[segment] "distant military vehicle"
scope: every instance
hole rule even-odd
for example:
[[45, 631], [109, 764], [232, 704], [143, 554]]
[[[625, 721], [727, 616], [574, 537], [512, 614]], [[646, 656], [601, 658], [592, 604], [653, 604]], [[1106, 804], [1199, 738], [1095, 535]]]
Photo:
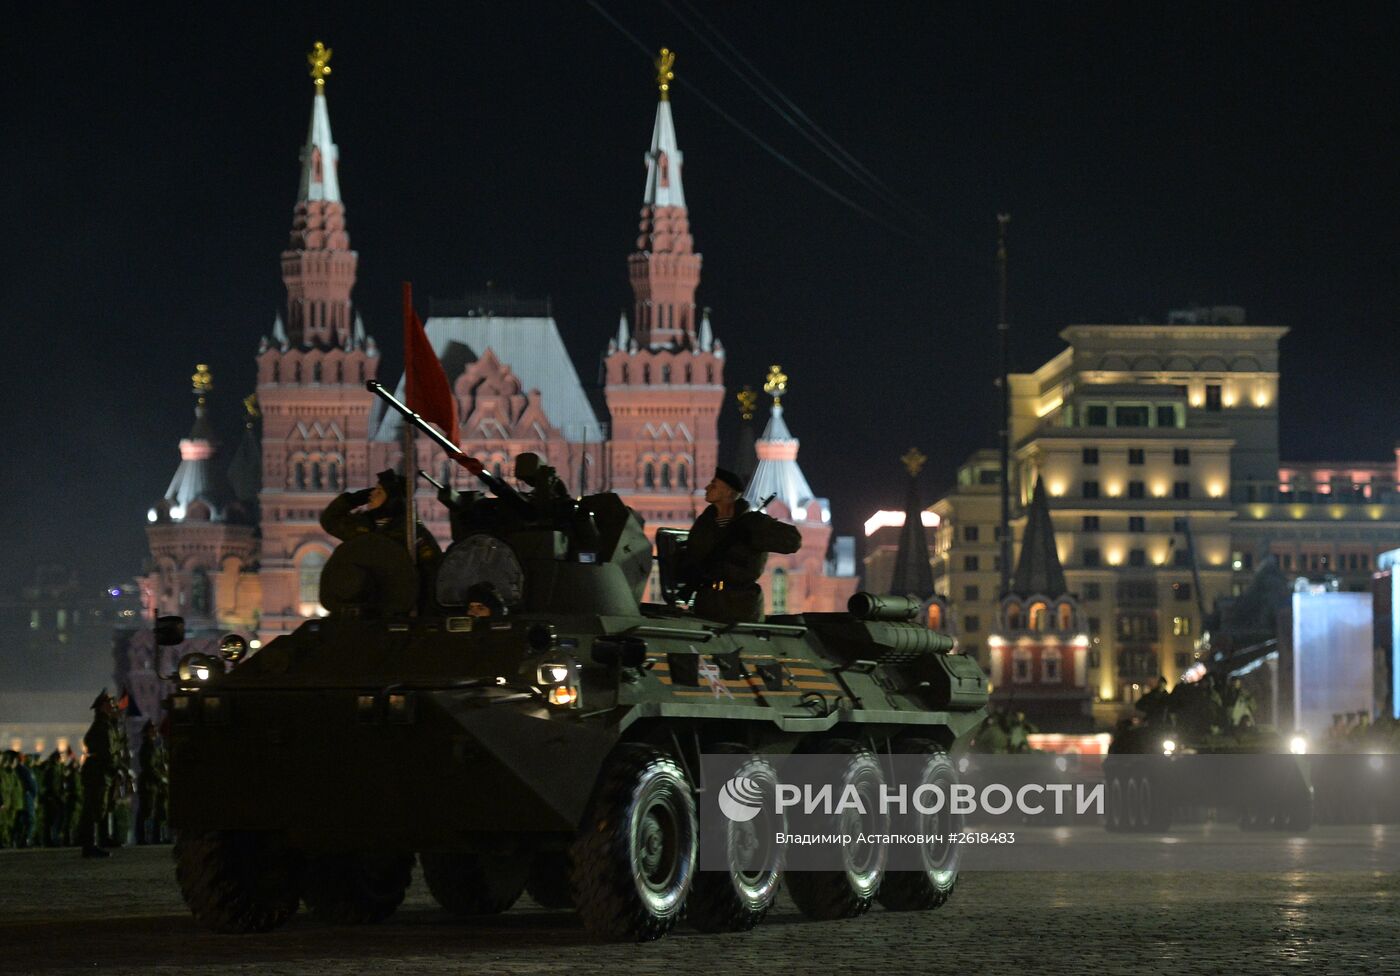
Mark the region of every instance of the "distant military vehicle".
[[[953, 640], [911, 622], [918, 606], [909, 600], [856, 595], [848, 612], [771, 617], [764, 623], [720, 625], [668, 604], [640, 604], [654, 558], [640, 520], [612, 493], [569, 499], [546, 468], [520, 472], [535, 489], [525, 496], [487, 477], [498, 497], [479, 500], [426, 588], [406, 552], [377, 533], [359, 536], [337, 547], [322, 573], [321, 600], [329, 612], [244, 659], [241, 637], [224, 642], [234, 666], [198, 654], [180, 660], [178, 689], [171, 698], [171, 823], [178, 832], [176, 876], [196, 919], [219, 932], [265, 931], [284, 923], [303, 902], [316, 916], [342, 923], [376, 922], [401, 903], [416, 856], [433, 897], [448, 911], [469, 916], [504, 911], [526, 891], [545, 907], [575, 907], [587, 929], [601, 938], [642, 941], [663, 936], [683, 916], [705, 931], [745, 930], [761, 921], [777, 894], [782, 869], [744, 870], [729, 848], [730, 872], [697, 871], [700, 754], [730, 750], [747, 754], [748, 775], [772, 773], [768, 756], [798, 750], [855, 753], [874, 765], [888, 751], [922, 753], [929, 780], [952, 776], [947, 750], [985, 716], [985, 678], [972, 658], [951, 653]], [[928, 909], [943, 903], [956, 881], [956, 859], [907, 873], [862, 869], [785, 876], [793, 900], [811, 918], [838, 918], [862, 913], [877, 899], [891, 909]], [[488, 582], [506, 611], [474, 617], [465, 606]], [[667, 533], [661, 571], [670, 583], [683, 533]], [[746, 843], [743, 831], [730, 831], [726, 844]]]
[[1307, 831], [1313, 823], [1313, 792], [1306, 759], [1307, 738], [1246, 722], [1231, 727], [1206, 679], [1180, 684], [1172, 693], [1170, 710], [1163, 709], [1153, 721], [1121, 727], [1113, 738], [1102, 768], [1106, 790], [1106, 828], [1111, 831], [1165, 832], [1183, 811], [1205, 808], [1232, 810], [1243, 830]]

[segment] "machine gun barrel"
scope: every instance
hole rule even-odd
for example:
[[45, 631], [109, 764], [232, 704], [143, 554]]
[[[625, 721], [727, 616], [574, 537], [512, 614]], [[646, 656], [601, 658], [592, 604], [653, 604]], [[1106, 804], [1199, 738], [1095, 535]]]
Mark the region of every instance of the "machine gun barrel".
[[[462, 460], [467, 457], [461, 449], [444, 435], [398, 399], [376, 380], [367, 380], [366, 389], [383, 399], [389, 407], [397, 412], [418, 429], [429, 436], [454, 460], [471, 470]], [[518, 496], [514, 489], [483, 469], [475, 472], [478, 478], [498, 497]], [[429, 480], [440, 489], [441, 485], [430, 478]]]

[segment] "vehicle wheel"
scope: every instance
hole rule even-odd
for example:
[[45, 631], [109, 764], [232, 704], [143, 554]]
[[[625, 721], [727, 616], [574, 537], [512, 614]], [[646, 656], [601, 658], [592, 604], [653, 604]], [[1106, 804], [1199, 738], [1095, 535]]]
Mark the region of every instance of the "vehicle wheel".
[[1138, 782], [1139, 808], [1139, 826], [1141, 830], [1152, 832], [1167, 832], [1171, 824], [1171, 807], [1168, 794], [1162, 783], [1161, 778], [1144, 774]]
[[551, 910], [573, 908], [569, 887], [569, 865], [567, 853], [562, 851], [547, 851], [536, 854], [532, 862], [526, 882], [525, 890], [533, 900], [543, 908]]
[[424, 880], [433, 897], [444, 910], [456, 916], [472, 916], [496, 914], [506, 911], [516, 902], [524, 890], [530, 861], [525, 856], [514, 854], [426, 853], [419, 854]]
[[725, 859], [729, 866], [728, 871], [697, 871], [687, 903], [687, 917], [696, 928], [705, 932], [746, 931], [755, 927], [767, 913], [776, 899], [783, 872], [783, 848], [775, 842], [775, 833], [786, 832], [786, 816], [775, 811], [771, 800], [777, 789], [777, 774], [771, 763], [760, 756], [751, 756], [735, 771], [734, 780], [744, 780], [755, 796], [765, 797], [750, 819], [741, 822], [725, 817]]
[[1121, 777], [1114, 775], [1108, 780], [1105, 821], [1105, 828], [1111, 832], [1120, 832], [1126, 829], [1124, 786]]
[[285, 923], [298, 909], [300, 898], [301, 860], [297, 853], [286, 849], [274, 834], [218, 831], [190, 836], [181, 833], [174, 846], [177, 880], [185, 901], [197, 921], [217, 933], [234, 934], [269, 931]]
[[308, 859], [303, 899], [314, 917], [331, 923], [352, 925], [377, 923], [391, 916], [401, 903], [411, 881], [414, 859], [412, 854], [396, 853], [354, 853], [319, 855]]
[[[893, 911], [927, 910], [937, 908], [947, 901], [957, 883], [960, 857], [960, 848], [948, 840], [920, 847], [923, 869], [916, 871], [889, 871], [879, 887], [878, 899], [885, 908]], [[911, 788], [911, 792], [926, 784], [936, 785], [944, 797], [951, 797], [951, 789], [956, 780], [956, 768], [941, 746], [931, 741], [914, 739], [906, 744], [903, 751], [923, 754], [925, 760], [919, 783]], [[911, 806], [908, 821], [900, 826], [902, 831], [945, 838], [951, 833], [962, 830], [962, 817], [950, 813], [946, 801], [937, 813], [927, 814]]]
[[674, 927], [682, 912], [695, 872], [698, 832], [694, 795], [684, 772], [675, 760], [649, 747], [628, 745], [617, 749], [602, 772], [579, 834], [572, 846], [570, 880], [573, 901], [586, 928], [600, 938], [619, 941], [649, 941], [662, 937]]
[[[888, 850], [885, 844], [866, 844], [849, 845], [842, 850], [843, 869], [834, 871], [788, 871], [787, 876], [788, 891], [798, 908], [809, 918], [823, 920], [855, 917], [869, 910], [877, 894], [884, 876]], [[863, 816], [858, 811], [848, 810], [832, 818], [829, 831], [840, 834], [887, 833], [887, 818], [878, 814], [878, 795], [886, 779], [877, 757], [856, 742], [845, 740], [829, 740], [821, 745], [821, 752], [848, 754], [848, 760], [835, 794], [839, 796], [852, 784], [862, 797], [868, 814]]]
[[1139, 783], [1137, 777], [1129, 777], [1124, 791], [1124, 821], [1126, 831], [1135, 832], [1143, 829], [1140, 817]]

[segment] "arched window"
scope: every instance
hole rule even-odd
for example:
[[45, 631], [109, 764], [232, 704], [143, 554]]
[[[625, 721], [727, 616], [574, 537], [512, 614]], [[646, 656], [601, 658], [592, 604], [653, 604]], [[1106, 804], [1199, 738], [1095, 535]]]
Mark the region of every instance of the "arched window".
[[501, 461], [494, 461], [493, 468], [493, 472], [494, 476], [498, 481], [503, 479], [503, 469]]
[[687, 363], [684, 368], [684, 382], [691, 385], [693, 376], [693, 368], [691, 364]]
[[660, 468], [660, 487], [663, 489], [671, 489], [671, 467], [669, 463], [663, 462]]
[[1007, 628], [1012, 631], [1017, 631], [1023, 628], [1021, 608], [1014, 605], [1007, 608]]
[[1061, 659], [1061, 653], [1058, 648], [1050, 647], [1042, 650], [1042, 682], [1056, 684], [1062, 680]]
[[942, 607], [936, 603], [931, 603], [927, 609], [927, 627], [931, 630], [940, 630], [942, 626]]
[[669, 364], [662, 365], [662, 382], [665, 384], [671, 384], [672, 370]]
[[322, 365], [319, 361], [313, 364], [312, 371], [312, 381], [318, 384], [322, 382], [322, 376], [323, 374]]
[[772, 614], [783, 614], [787, 612], [788, 594], [788, 586], [787, 573], [782, 567], [774, 569], [771, 582], [772, 600]]
[[1047, 606], [1042, 602], [1037, 602], [1030, 607], [1029, 614], [1029, 629], [1034, 632], [1041, 632], [1045, 630], [1047, 621]]
[[441, 481], [444, 486], [451, 487], [453, 476], [453, 469], [456, 465], [451, 461], [443, 461], [441, 465]]
[[276, 383], [280, 383], [280, 361], [274, 361], [272, 365], [272, 382]]
[[336, 362], [335, 378], [337, 383], [343, 383], [344, 379], [344, 367], [342, 362]]
[[294, 480], [293, 484], [296, 489], [304, 489], [306, 486], [306, 466], [304, 461], [298, 460], [294, 466]]
[[643, 487], [650, 489], [655, 488], [655, 466], [653, 462], [649, 461], [644, 464], [643, 483]]
[[302, 381], [302, 363], [299, 361], [294, 364], [294, 382], [299, 383]]
[[1070, 631], [1073, 627], [1073, 609], [1069, 603], [1062, 603], [1057, 606], [1058, 614], [1057, 629], [1062, 632]]
[[341, 491], [340, 462], [333, 458], [328, 464], [327, 469], [327, 489], [334, 491]]
[[706, 381], [709, 385], [714, 383], [714, 368], [712, 364], [707, 364], [706, 369]]
[[319, 594], [322, 570], [327, 560], [325, 554], [319, 550], [313, 550], [306, 553], [300, 561], [299, 570], [299, 612], [303, 617], [324, 616], [326, 612], [320, 603]]
[[366, 380], [365, 369], [365, 364], [362, 362], [358, 364], [358, 381], [363, 384]]
[[1027, 648], [1018, 646], [1013, 651], [1013, 657], [1012, 682], [1017, 683], [1028, 683], [1033, 680], [1031, 651]]
[[197, 568], [192, 575], [191, 596], [191, 608], [195, 613], [206, 614], [210, 612], [211, 606], [211, 585], [207, 572], [202, 568]]
[[651, 381], [651, 375], [650, 364], [643, 364], [642, 382], [648, 385]]
[[630, 371], [629, 364], [623, 363], [621, 366], [621, 381], [624, 385], [630, 382]]
[[689, 490], [689, 480], [688, 467], [686, 463], [682, 461], [677, 463], [676, 472], [676, 487], [681, 490]]
[[310, 466], [311, 482], [310, 486], [312, 490], [322, 490], [323, 484], [322, 464], [318, 462], [312, 462]]

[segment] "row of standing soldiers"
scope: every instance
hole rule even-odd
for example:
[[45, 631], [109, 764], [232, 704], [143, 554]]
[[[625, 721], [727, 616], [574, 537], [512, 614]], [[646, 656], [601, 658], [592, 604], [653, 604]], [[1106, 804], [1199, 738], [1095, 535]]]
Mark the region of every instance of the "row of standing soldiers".
[[1239, 677], [1228, 679], [1219, 674], [1210, 671], [1197, 682], [1180, 682], [1169, 692], [1166, 677], [1159, 677], [1154, 687], [1142, 696], [1135, 705], [1148, 725], [1174, 726], [1200, 734], [1240, 733], [1254, 728], [1255, 701], [1252, 694], [1244, 687]]
[[134, 829], [137, 844], [164, 842], [167, 833], [168, 769], [166, 754], [153, 723], [146, 722], [137, 754], [139, 773], [133, 775], [130, 751], [120, 709], [105, 691], [93, 702], [94, 720], [83, 739], [85, 754], [81, 758], [70, 748], [46, 756], [7, 751], [0, 760], [0, 847], [81, 846], [85, 857], [106, 857], [106, 848], [122, 845]]

